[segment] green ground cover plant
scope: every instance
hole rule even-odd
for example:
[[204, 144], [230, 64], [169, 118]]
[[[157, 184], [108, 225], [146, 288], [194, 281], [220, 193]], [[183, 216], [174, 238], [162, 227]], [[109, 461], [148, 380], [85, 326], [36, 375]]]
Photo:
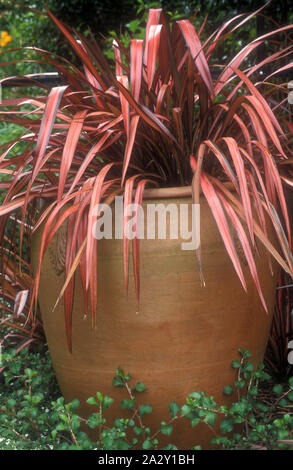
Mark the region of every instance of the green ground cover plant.
[[[202, 422], [213, 429], [216, 423], [220, 421], [220, 432], [214, 435], [212, 442], [219, 449], [293, 449], [293, 380], [292, 376], [286, 384], [274, 384], [261, 363], [256, 369], [250, 359], [249, 351], [240, 349], [238, 357], [232, 361], [236, 379], [233, 384], [225, 387], [224, 394], [236, 396], [231, 407], [220, 406], [203, 391], [197, 391], [189, 394], [184, 405], [172, 401], [166, 409], [166, 420], [162, 422], [159, 429], [151, 429], [144, 424], [144, 417], [153, 411], [151, 405], [147, 403], [137, 406], [136, 401], [137, 394], [143, 394], [147, 387], [143, 382], [134, 383], [130, 374], [126, 374], [120, 366], [114, 373], [113, 387], [121, 387], [121, 410], [129, 411], [129, 418], [117, 417], [114, 424], [109, 425], [103, 413], [113, 403], [113, 399], [99, 392], [87, 400], [93, 411], [88, 417], [79, 416], [79, 402], [76, 398], [67, 404], [59, 390], [52, 367], [48, 350], [43, 346], [30, 353], [25, 347], [18, 355], [14, 349], [4, 350], [2, 354], [2, 372], [0, 386], [0, 450], [87, 450], [94, 449], [107, 450], [162, 449], [160, 444], [162, 436], [168, 436], [169, 443], [162, 448], [165, 450], [177, 450], [172, 443], [172, 434], [178, 420], [185, 419], [190, 420], [190, 431]], [[96, 432], [96, 438], [90, 438], [87, 429]], [[193, 450], [201, 450], [195, 441]]]

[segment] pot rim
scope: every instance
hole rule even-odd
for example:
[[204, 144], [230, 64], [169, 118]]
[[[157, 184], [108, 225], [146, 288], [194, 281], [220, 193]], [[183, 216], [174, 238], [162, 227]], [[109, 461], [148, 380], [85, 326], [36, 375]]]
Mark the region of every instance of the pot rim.
[[[146, 188], [143, 193], [143, 201], [150, 199], [165, 199], [188, 198], [192, 198], [192, 186], [179, 186], [177, 187], [160, 187]], [[229, 182], [222, 183], [229, 189], [234, 189], [234, 186]], [[46, 199], [38, 198], [39, 201], [43, 201]], [[200, 188], [200, 192], [202, 196], [202, 191]]]
[[[184, 198], [192, 198], [192, 186], [181, 186], [179, 187], [162, 187], [148, 188], [144, 190], [143, 196], [143, 200], [150, 199], [161, 199]], [[229, 189], [234, 189], [234, 186], [229, 182], [222, 183]]]
[[191, 186], [183, 186], [181, 187], [167, 187], [149, 188], [145, 189], [143, 195], [143, 200], [148, 199], [161, 199], [174, 198], [191, 197], [192, 195], [192, 190]]

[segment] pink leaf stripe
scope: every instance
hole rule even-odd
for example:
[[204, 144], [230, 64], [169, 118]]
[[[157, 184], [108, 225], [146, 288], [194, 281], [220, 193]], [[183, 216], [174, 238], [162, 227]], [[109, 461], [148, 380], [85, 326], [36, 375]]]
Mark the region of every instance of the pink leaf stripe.
[[142, 75], [143, 53], [143, 40], [131, 40], [130, 47], [131, 62], [130, 69], [130, 74], [131, 90], [134, 100], [138, 102], [141, 88]]
[[235, 212], [229, 203], [228, 203], [220, 192], [218, 194], [222, 203], [234, 226], [237, 231], [238, 236], [240, 241], [243, 248], [243, 251], [247, 260], [250, 270], [252, 276], [262, 303], [266, 312], [268, 312], [267, 307], [262, 291], [253, 254], [250, 247], [248, 239], [240, 221]]
[[152, 180], [144, 179], [139, 182], [136, 190], [134, 203], [137, 208], [135, 215], [135, 226], [134, 224], [135, 231], [135, 235], [132, 241], [133, 253], [133, 265], [135, 285], [137, 304], [137, 313], [139, 313], [140, 303], [140, 252], [139, 248], [140, 240], [138, 236], [139, 230], [144, 228], [140, 227], [141, 221], [139, 218], [139, 207], [141, 207], [143, 196], [143, 192], [145, 187], [148, 182], [152, 183]]
[[147, 74], [148, 88], [150, 89], [152, 86], [154, 78], [157, 59], [159, 48], [162, 29], [162, 25], [151, 25], [150, 28], [148, 38], [148, 42], [147, 65]]
[[201, 173], [201, 185], [205, 196], [210, 207], [217, 224], [224, 243], [228, 253], [243, 287], [247, 291], [246, 284], [243, 273], [237, 253], [235, 249], [234, 243], [232, 239], [227, 221], [221, 203], [213, 186], [205, 174]]
[[212, 99], [214, 96], [214, 89], [209, 67], [199, 39], [195, 30], [193, 26], [189, 20], [182, 20], [177, 22], [182, 32], [186, 42], [189, 48], [198, 70], [208, 90]]
[[246, 176], [245, 171], [244, 163], [237, 144], [233, 138], [229, 137], [222, 138], [228, 147], [231, 156], [235, 167], [239, 183], [240, 190], [244, 211], [246, 215], [247, 224], [249, 229], [250, 237], [254, 245], [254, 240], [253, 225], [252, 220], [253, 220], [251, 204], [249, 194]]
[[57, 112], [62, 96], [68, 86], [63, 86], [61, 87], [56, 87], [52, 88], [47, 101], [39, 132], [38, 139], [35, 150], [36, 158], [37, 160], [42, 158], [44, 154], [47, 147], [54, 123]]
[[63, 152], [61, 163], [59, 179], [58, 196], [58, 202], [60, 202], [63, 194], [66, 178], [73, 160], [77, 145], [80, 138], [84, 122], [87, 112], [87, 110], [81, 110], [76, 113], [71, 122], [67, 135]]
[[121, 184], [123, 185], [125, 177], [129, 164], [133, 147], [135, 140], [138, 125], [139, 119], [139, 117], [140, 116], [136, 115], [131, 118], [129, 136], [128, 140], [126, 145], [124, 158], [123, 163], [122, 181]]

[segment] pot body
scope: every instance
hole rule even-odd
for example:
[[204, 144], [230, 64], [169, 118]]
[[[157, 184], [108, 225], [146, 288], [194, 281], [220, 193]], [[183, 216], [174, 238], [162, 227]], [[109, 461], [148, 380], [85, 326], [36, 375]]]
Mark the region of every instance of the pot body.
[[[181, 250], [181, 239], [151, 240], [140, 240], [140, 255], [141, 296], [139, 313], [137, 313], [133, 274], [131, 267], [128, 296], [124, 293], [122, 240], [100, 240], [99, 245], [98, 271], [99, 292], [98, 311], [95, 328], [91, 328], [91, 320], [83, 315], [83, 297], [78, 272], [76, 278], [72, 330], [73, 353], [69, 352], [66, 343], [65, 325], [62, 300], [53, 313], [52, 309], [64, 282], [64, 258], [66, 226], [55, 236], [45, 256], [40, 285], [39, 301], [46, 335], [54, 367], [61, 390], [67, 401], [77, 397], [81, 402], [81, 412], [86, 414], [94, 410], [84, 402], [98, 391], [115, 399], [114, 404], [104, 414], [110, 420], [123, 416], [120, 406], [121, 399], [128, 398], [125, 389], [113, 387], [112, 382], [117, 366], [132, 375], [132, 384], [142, 380], [148, 389], [137, 396], [138, 403], [151, 403], [154, 413], [145, 416], [144, 422], [155, 432], [159, 428], [160, 422], [169, 420], [168, 404], [173, 401], [183, 406], [187, 394], [193, 391], [204, 391], [215, 398], [218, 405], [236, 399], [224, 396], [223, 387], [236, 381], [235, 371], [231, 367], [231, 362], [237, 355], [238, 348], [248, 348], [252, 353], [252, 359], [256, 364], [263, 359], [269, 334], [275, 298], [275, 277], [269, 272], [267, 258], [259, 244], [258, 270], [269, 313], [264, 311], [242, 254], [239, 252], [247, 284], [247, 294], [243, 289], [226, 252], [215, 222], [205, 200], [201, 198], [201, 241], [203, 270], [206, 286], [202, 288], [195, 252]], [[208, 449], [212, 433], [204, 424], [192, 429], [189, 421], [184, 419], [175, 423], [173, 433], [166, 441], [176, 444], [179, 449], [190, 449], [197, 444]], [[173, 199], [164, 199], [151, 203], [171, 204], [191, 204], [191, 198]], [[35, 236], [34, 256], [37, 261], [41, 234]]]

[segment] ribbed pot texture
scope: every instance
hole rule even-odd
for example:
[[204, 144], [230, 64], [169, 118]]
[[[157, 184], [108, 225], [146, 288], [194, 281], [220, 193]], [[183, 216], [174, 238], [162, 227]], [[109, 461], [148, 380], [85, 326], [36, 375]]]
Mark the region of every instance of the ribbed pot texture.
[[[151, 427], [153, 433], [159, 428], [160, 422], [170, 420], [168, 405], [172, 400], [183, 406], [187, 394], [193, 391], [204, 391], [215, 398], [219, 405], [237, 399], [223, 395], [223, 387], [236, 381], [236, 374], [230, 363], [238, 354], [238, 348], [249, 348], [253, 355], [252, 359], [256, 364], [263, 359], [269, 333], [274, 305], [276, 276], [270, 274], [266, 257], [260, 243], [257, 264], [269, 315], [262, 306], [241, 250], [239, 252], [247, 284], [247, 294], [243, 289], [226, 252], [213, 217], [205, 200], [201, 197], [201, 241], [203, 271], [206, 285], [201, 287], [198, 267], [194, 251], [183, 251], [180, 247], [182, 240], [140, 240], [140, 251], [141, 299], [138, 314], [131, 263], [128, 297], [125, 292], [123, 276], [123, 253], [121, 240], [101, 240], [99, 247], [99, 266], [98, 270], [99, 294], [96, 328], [92, 329], [90, 316], [84, 320], [82, 292], [78, 273], [76, 280], [72, 330], [73, 353], [67, 350], [63, 306], [62, 300], [53, 313], [52, 309], [64, 282], [64, 253], [66, 226], [62, 227], [46, 253], [43, 266], [39, 297], [40, 307], [53, 364], [61, 390], [67, 401], [77, 397], [81, 402], [81, 412], [85, 415], [95, 410], [84, 402], [98, 391], [115, 398], [114, 404], [104, 414], [110, 421], [126, 414], [120, 408], [121, 399], [128, 398], [125, 389], [113, 387], [112, 380], [118, 365], [132, 375], [132, 385], [142, 380], [148, 389], [137, 396], [138, 403], [150, 403], [153, 407], [153, 414], [145, 416], [144, 422]], [[160, 440], [163, 446], [166, 442], [175, 444], [180, 449], [190, 449], [197, 444], [206, 449], [210, 447], [211, 430], [205, 425], [192, 428], [189, 420], [182, 419], [174, 424], [174, 431], [171, 436]], [[191, 204], [191, 197], [170, 197], [150, 201], [165, 204]], [[35, 235], [34, 258], [38, 259], [41, 231]]]

